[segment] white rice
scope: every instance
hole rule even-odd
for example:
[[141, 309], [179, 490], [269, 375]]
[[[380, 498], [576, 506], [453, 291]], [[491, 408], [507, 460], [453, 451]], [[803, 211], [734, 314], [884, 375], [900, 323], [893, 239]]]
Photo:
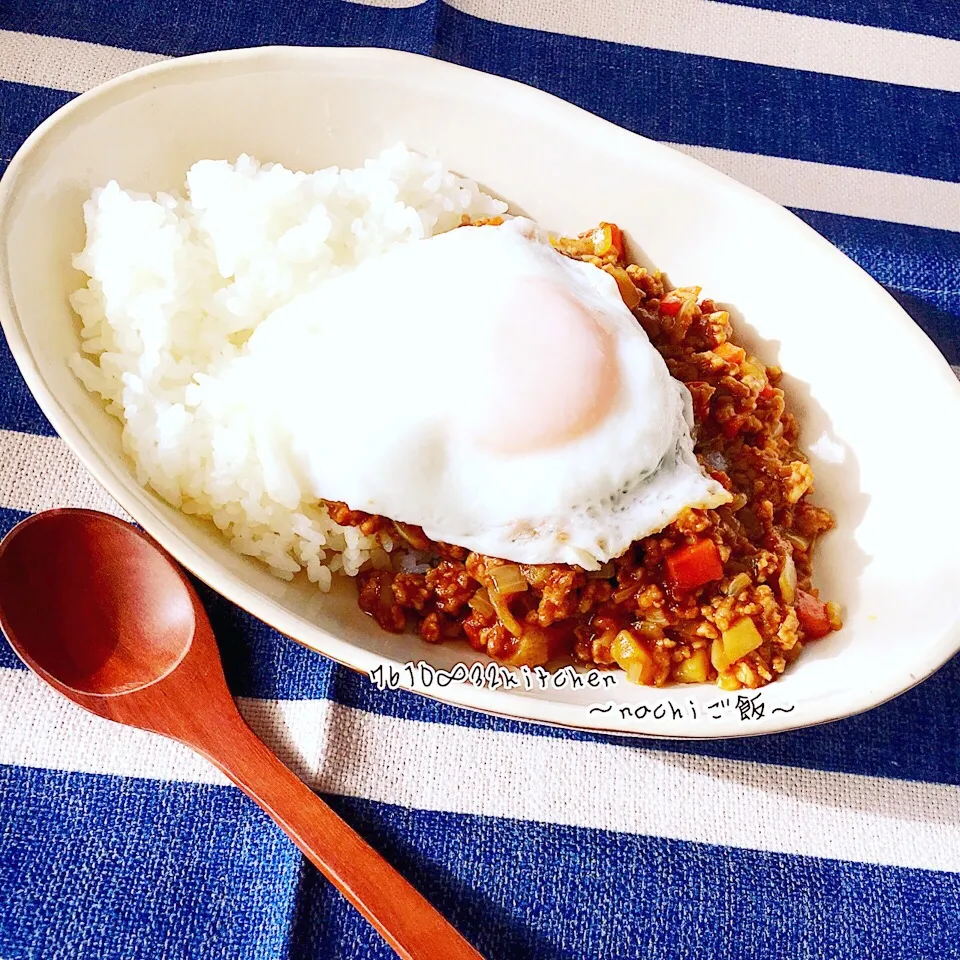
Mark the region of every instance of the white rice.
[[[396, 245], [425, 238], [458, 226], [464, 214], [474, 219], [502, 214], [506, 206], [433, 161], [396, 145], [354, 171], [331, 168], [308, 174], [242, 156], [235, 162], [202, 160], [188, 171], [184, 195], [159, 193], [156, 197], [124, 191], [115, 181], [95, 191], [84, 206], [88, 244], [73, 262], [90, 280], [70, 298], [82, 322], [82, 352], [71, 359], [71, 367], [86, 388], [102, 396], [109, 412], [123, 422], [123, 448], [134, 462], [138, 480], [184, 512], [211, 519], [239, 552], [263, 560], [280, 578], [289, 579], [302, 570], [324, 591], [338, 569], [354, 576], [364, 564], [387, 565], [392, 544], [333, 523], [326, 510], [296, 487], [278, 493], [271, 481], [270, 439], [257, 436], [241, 400], [225, 406], [215, 384], [225, 368], [243, 358], [245, 341], [271, 311], [318, 283]], [[323, 395], [323, 370], [317, 370], [317, 417], [332, 417], [348, 410], [350, 397]], [[361, 360], [331, 357], [329, 363], [356, 363], [356, 390], [364, 389]]]

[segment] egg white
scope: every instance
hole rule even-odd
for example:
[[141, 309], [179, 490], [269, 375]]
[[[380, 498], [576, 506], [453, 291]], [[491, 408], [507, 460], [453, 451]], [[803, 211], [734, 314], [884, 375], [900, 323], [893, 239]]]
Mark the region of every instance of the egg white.
[[[305, 293], [267, 318], [250, 338], [235, 379], [270, 463], [271, 494], [281, 500], [307, 494], [422, 527], [429, 537], [516, 562], [577, 564], [589, 570], [623, 553], [633, 541], [662, 529], [686, 507], [714, 507], [730, 498], [720, 485], [702, 472], [693, 453], [691, 400], [687, 388], [671, 377], [663, 360], [623, 302], [612, 277], [593, 266], [558, 255], [534, 223], [518, 217], [499, 227], [461, 228], [433, 238], [403, 245]], [[514, 283], [528, 279], [560, 285], [587, 307], [615, 344], [621, 386], [604, 416], [592, 428], [558, 445], [504, 454], [483, 447], [464, 426], [464, 408], [483, 400], [483, 391], [509, 389], [511, 385], [478, 381], [477, 358], [494, 333], [493, 325]], [[563, 344], [544, 342], [543, 350], [561, 350]], [[220, 385], [229, 394], [231, 376]]]

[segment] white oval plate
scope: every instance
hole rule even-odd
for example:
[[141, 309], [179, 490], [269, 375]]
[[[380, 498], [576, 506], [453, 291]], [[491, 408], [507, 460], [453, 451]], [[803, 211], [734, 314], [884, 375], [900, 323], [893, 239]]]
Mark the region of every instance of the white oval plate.
[[0, 319], [22, 373], [53, 426], [118, 502], [191, 571], [234, 602], [304, 644], [360, 671], [394, 668], [402, 685], [411, 686], [402, 663], [423, 660], [440, 669], [477, 658], [464, 644], [436, 646], [383, 633], [356, 609], [354, 584], [343, 582], [323, 596], [305, 579], [281, 583], [257, 563], [232, 552], [212, 527], [183, 515], [138, 485], [120, 446], [120, 426], [74, 378], [65, 363], [78, 344], [78, 326], [66, 298], [82, 281], [69, 262], [84, 241], [81, 205], [93, 187], [115, 178], [128, 190], [177, 189], [190, 165], [200, 158], [234, 158], [242, 152], [299, 169], [356, 164], [398, 140], [444, 161], [552, 229], [578, 232], [605, 218], [623, 226], [636, 254], [667, 271], [677, 285], [699, 284], [716, 301], [734, 305], [737, 335], [767, 362], [784, 366], [788, 399], [800, 418], [817, 480], [817, 499], [835, 512], [839, 523], [818, 548], [815, 579], [825, 595], [845, 605], [844, 630], [808, 647], [786, 675], [749, 704], [712, 686], [640, 689], [616, 674], [613, 688], [530, 683], [512, 691], [456, 681], [422, 691], [451, 703], [526, 720], [604, 731], [693, 739], [765, 733], [826, 721], [868, 709], [904, 691], [940, 667], [960, 646], [960, 513], [955, 504], [960, 468], [960, 385], [934, 346], [880, 286], [802, 222], [768, 199], [678, 152], [636, 136], [533, 88], [418, 56], [374, 49], [267, 48], [216, 53], [170, 61], [131, 73], [73, 100], [40, 126], [18, 153], [0, 184]]

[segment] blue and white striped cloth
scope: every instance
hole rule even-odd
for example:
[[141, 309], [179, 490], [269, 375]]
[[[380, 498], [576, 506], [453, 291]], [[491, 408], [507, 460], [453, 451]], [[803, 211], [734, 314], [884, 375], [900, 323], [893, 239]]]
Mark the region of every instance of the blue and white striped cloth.
[[[206, 591], [232, 688], [254, 728], [438, 906], [490, 960], [628, 958], [846, 958], [960, 958], [960, 658], [915, 690], [867, 715], [820, 728], [754, 740], [689, 744], [624, 740], [554, 730], [476, 715], [403, 693], [377, 692], [367, 681], [308, 652]], [[932, 0], [386, 0], [293, 2], [237, 0], [0, 0], [0, 170], [38, 122], [77, 92], [158, 57], [269, 43], [389, 46], [428, 54], [537, 85], [642, 134], [676, 145], [785, 203], [886, 285], [956, 366], [960, 361], [960, 7]], [[389, 950], [256, 808], [201, 761], [176, 744], [96, 720], [41, 687], [0, 640], [0, 960], [47, 960], [388, 958]], [[32, 511], [59, 505], [112, 506], [56, 438], [0, 343], [0, 523], [5, 530]], [[850, 316], [867, 339], [870, 316]], [[816, 276], [805, 293], [816, 310]]]

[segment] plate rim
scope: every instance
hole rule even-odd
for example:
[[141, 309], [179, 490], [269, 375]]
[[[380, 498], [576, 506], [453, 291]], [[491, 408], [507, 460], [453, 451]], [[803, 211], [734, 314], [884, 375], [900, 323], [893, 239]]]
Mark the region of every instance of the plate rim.
[[[473, 82], [502, 88], [566, 114], [579, 125], [591, 124], [625, 140], [639, 139], [675, 164], [687, 168], [791, 221], [791, 229], [801, 229], [824, 255], [840, 257], [886, 299], [904, 330], [926, 354], [931, 366], [952, 388], [960, 411], [960, 383], [934, 343], [875, 279], [788, 209], [712, 167], [669, 146], [629, 131], [558, 97], [523, 83], [415, 53], [375, 47], [314, 47], [269, 45], [208, 52], [156, 62], [122, 74], [73, 98], [39, 124], [14, 155], [0, 183], [0, 229], [8, 217], [11, 199], [28, 158], [59, 124], [94, 101], [122, 87], [191, 67], [284, 55], [332, 63], [364, 61], [416, 65], [420, 70], [473, 75]], [[0, 321], [12, 354], [34, 398], [62, 440], [109, 495], [183, 566], [216, 592], [302, 646], [366, 676], [378, 665], [400, 666], [404, 662], [363, 649], [312, 623], [250, 586], [166, 523], [150, 490], [142, 500], [128, 494], [76, 422], [47, 387], [33, 359], [12, 300], [8, 258], [5, 250], [0, 251]], [[732, 720], [719, 721], [707, 732], [664, 732], [656, 727], [597, 725], [574, 718], [587, 715], [584, 705], [522, 697], [527, 712], [514, 712], [521, 699], [517, 695], [464, 683], [449, 686], [459, 694], [452, 698], [401, 682], [400, 687], [437, 702], [507, 720], [605, 736], [684, 741], [738, 739], [808, 728], [854, 716], [891, 701], [930, 677], [960, 650], [960, 615], [918, 665], [917, 673], [879, 690], [864, 688], [861, 697], [853, 697], [849, 710], [834, 711], [802, 722], [766, 719], [760, 728], [742, 729]], [[301, 622], [323, 643], [314, 643], [295, 635]], [[562, 715], [576, 710], [575, 717]]]

